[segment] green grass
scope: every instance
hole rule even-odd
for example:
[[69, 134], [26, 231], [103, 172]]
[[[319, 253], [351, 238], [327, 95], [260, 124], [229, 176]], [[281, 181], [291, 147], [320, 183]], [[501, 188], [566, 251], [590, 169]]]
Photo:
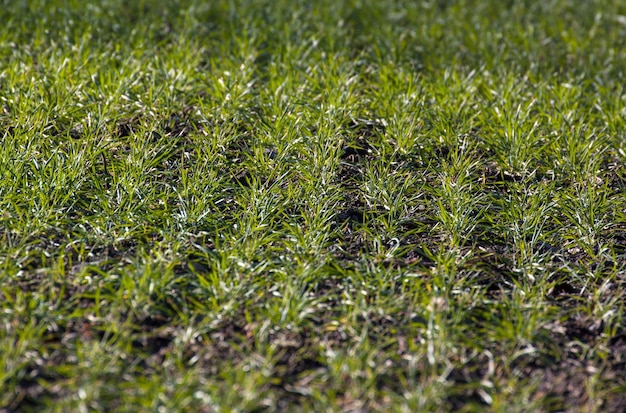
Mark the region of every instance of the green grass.
[[0, 410], [5, 411], [529, 411], [623, 411], [626, 407], [626, 332], [624, 326], [626, 283], [626, 89], [626, 4], [614, 0], [484, 1], [323, 0], [227, 1], [4, 1], [0, 1], [0, 337]]

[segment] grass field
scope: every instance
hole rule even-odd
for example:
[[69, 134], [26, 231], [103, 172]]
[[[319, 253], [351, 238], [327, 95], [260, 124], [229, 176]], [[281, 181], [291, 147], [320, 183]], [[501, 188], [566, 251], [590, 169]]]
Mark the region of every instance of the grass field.
[[626, 3], [616, 0], [501, 1], [497, 0], [268, 0], [246, 1], [0, 0], [0, 401], [0, 411], [216, 411], [368, 411], [621, 412], [626, 408], [626, 89]]

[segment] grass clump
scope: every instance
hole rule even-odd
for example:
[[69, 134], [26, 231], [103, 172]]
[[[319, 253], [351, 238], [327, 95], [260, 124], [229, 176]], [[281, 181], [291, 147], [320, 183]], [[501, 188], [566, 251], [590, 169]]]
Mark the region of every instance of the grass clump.
[[617, 2], [556, 0], [547, 2], [447, 1], [137, 1], [0, 1], [0, 63], [0, 408], [9, 411], [73, 410], [328, 411], [623, 411], [626, 400], [624, 308], [626, 225], [624, 110], [624, 41], [626, 8]]

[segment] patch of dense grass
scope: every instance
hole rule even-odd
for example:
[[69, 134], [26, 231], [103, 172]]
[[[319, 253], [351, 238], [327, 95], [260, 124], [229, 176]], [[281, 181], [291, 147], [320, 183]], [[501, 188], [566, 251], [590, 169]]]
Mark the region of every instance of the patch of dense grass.
[[616, 1], [325, 1], [95, 1], [0, 1], [0, 373], [0, 407], [8, 411], [166, 410], [235, 411], [289, 410], [401, 411], [623, 411], [626, 405], [624, 296], [626, 285], [625, 96], [626, 5]]

